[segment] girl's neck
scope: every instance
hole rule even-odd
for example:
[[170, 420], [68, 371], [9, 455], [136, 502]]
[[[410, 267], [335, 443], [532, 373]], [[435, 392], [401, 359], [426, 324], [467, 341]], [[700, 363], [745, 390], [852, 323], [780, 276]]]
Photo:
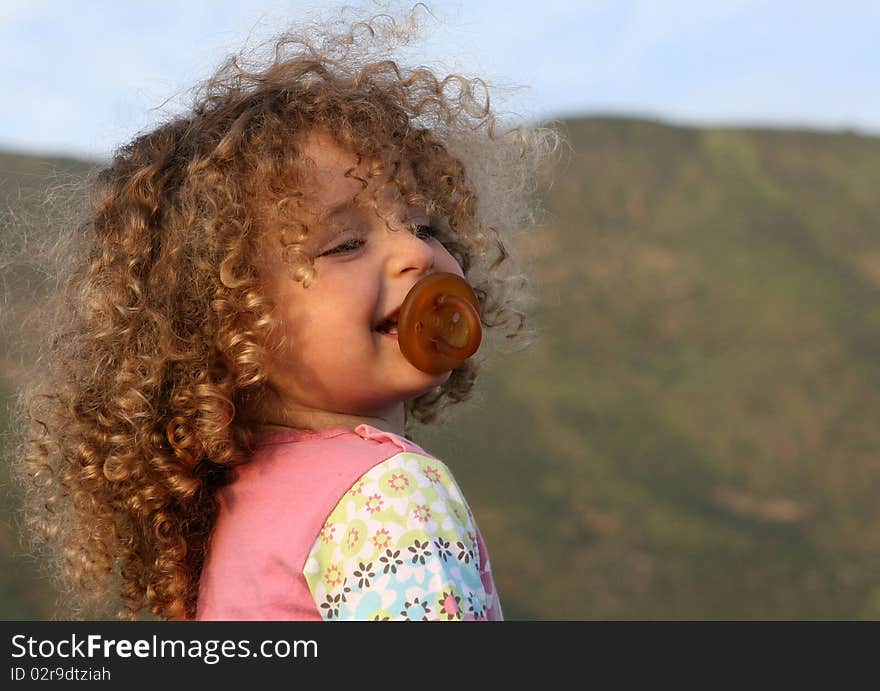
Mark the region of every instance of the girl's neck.
[[354, 430], [357, 426], [364, 424], [402, 436], [404, 435], [404, 407], [402, 403], [393, 408], [387, 415], [374, 416], [354, 415], [324, 411], [286, 411], [281, 415], [268, 415], [250, 421], [251, 428], [258, 432], [267, 431], [283, 431], [288, 429], [309, 430], [316, 430], [334, 428], [342, 428]]

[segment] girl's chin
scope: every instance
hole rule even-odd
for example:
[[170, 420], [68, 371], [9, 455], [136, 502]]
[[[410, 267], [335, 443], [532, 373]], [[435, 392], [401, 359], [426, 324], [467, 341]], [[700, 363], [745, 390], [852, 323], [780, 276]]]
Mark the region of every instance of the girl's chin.
[[413, 373], [412, 379], [417, 383], [407, 392], [406, 399], [410, 400], [429, 392], [445, 383], [451, 375], [451, 371], [440, 374], [432, 374], [421, 371], [408, 363], [410, 371]]
[[432, 386], [438, 386], [448, 380], [451, 375], [451, 370], [440, 374], [432, 374], [420, 370], [410, 363], [409, 362], [411, 368], [427, 380], [434, 382]]

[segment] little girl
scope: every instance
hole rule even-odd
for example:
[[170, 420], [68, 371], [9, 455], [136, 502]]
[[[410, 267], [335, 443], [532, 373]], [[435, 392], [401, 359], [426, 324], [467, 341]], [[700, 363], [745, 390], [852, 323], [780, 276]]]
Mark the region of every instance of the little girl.
[[279, 37], [265, 65], [231, 57], [198, 91], [192, 109], [123, 146], [94, 181], [92, 203], [78, 233], [64, 233], [54, 247], [60, 288], [38, 316], [49, 333], [18, 411], [26, 432], [18, 446], [28, 492], [27, 522], [78, 600], [115, 590], [131, 619], [144, 608], [164, 619], [501, 619], [501, 609], [483, 539], [468, 505], [446, 466], [408, 437], [412, 422], [431, 423], [447, 405], [468, 399], [479, 368], [472, 357], [439, 374], [417, 368], [399, 347], [396, 322], [402, 302], [421, 279], [441, 272], [459, 277], [472, 286], [485, 334], [523, 335], [523, 281], [511, 270], [510, 233], [530, 226], [529, 194], [535, 169], [555, 146], [552, 130], [523, 127], [498, 135], [482, 82], [453, 75], [439, 80], [428, 68], [405, 69], [384, 57], [395, 39], [406, 38], [407, 27], [388, 19], [360, 23], [341, 33], [318, 29]]

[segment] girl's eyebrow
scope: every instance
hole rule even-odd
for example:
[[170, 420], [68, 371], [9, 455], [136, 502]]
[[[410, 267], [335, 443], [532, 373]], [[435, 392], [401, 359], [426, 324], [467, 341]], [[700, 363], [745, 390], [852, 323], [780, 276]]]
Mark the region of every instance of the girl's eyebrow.
[[342, 227], [336, 223], [337, 219], [347, 216], [359, 208], [363, 208], [362, 204], [357, 204], [357, 200], [349, 199], [345, 199], [327, 208], [316, 215], [314, 231], [310, 233], [311, 241], [314, 245], [321, 245], [331, 240], [343, 232], [348, 226]]
[[331, 206], [319, 216], [322, 218], [328, 218], [336, 216], [343, 212], [351, 210], [355, 206], [354, 199], [345, 199]]
[[[348, 199], [344, 199], [332, 205], [318, 214], [316, 220], [318, 225], [326, 230], [329, 224], [340, 216], [344, 216], [353, 212], [363, 212], [371, 207], [369, 203], [357, 197]], [[424, 210], [414, 209], [404, 205], [408, 212], [412, 210], [420, 213]]]
[[317, 220], [318, 224], [323, 225], [330, 221], [353, 211], [364, 207], [363, 203], [358, 203], [357, 199], [344, 199], [317, 214]]

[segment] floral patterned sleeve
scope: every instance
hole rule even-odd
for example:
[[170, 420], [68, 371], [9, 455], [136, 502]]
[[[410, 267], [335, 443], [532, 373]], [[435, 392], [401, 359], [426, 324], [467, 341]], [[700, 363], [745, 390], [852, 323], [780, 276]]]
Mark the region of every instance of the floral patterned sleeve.
[[373, 467], [348, 490], [327, 518], [307, 558], [304, 574], [319, 611], [324, 620], [469, 620], [502, 618], [485, 547], [471, 512], [452, 475], [442, 462], [416, 453], [402, 452]]

